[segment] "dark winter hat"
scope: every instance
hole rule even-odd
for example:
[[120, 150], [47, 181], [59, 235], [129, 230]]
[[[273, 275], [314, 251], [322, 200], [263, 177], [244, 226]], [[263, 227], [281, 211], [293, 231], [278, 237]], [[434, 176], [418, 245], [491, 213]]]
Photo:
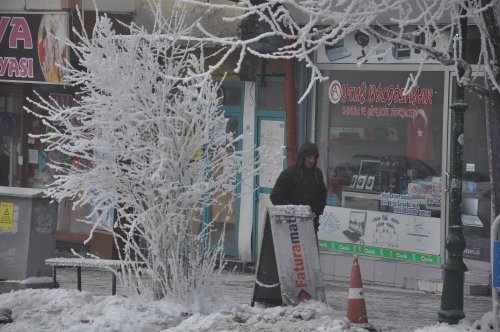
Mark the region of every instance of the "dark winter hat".
[[316, 144], [309, 142], [305, 142], [299, 150], [298, 155], [298, 160], [302, 163], [306, 155], [314, 155], [317, 159], [319, 156], [319, 151], [316, 145]]

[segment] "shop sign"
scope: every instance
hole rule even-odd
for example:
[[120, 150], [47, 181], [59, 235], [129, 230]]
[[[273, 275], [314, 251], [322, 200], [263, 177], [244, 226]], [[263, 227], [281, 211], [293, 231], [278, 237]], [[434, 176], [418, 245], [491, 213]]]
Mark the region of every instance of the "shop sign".
[[414, 215], [408, 215], [375, 211], [367, 211], [338, 207], [327, 206], [323, 214], [320, 218], [320, 225], [318, 236], [323, 248], [339, 251], [350, 252], [391, 259], [404, 260], [427, 264], [439, 264], [440, 248], [440, 218], [425, 217]]
[[[360, 72], [359, 80], [355, 77], [348, 77], [337, 74], [330, 77], [331, 81], [328, 93], [331, 105], [330, 110], [338, 121], [347, 125], [354, 124], [358, 126], [365, 125], [364, 139], [373, 140], [379, 136], [374, 128], [382, 123], [386, 123], [388, 128], [396, 125], [401, 128], [391, 130], [391, 135], [386, 136], [388, 141], [398, 141], [397, 131], [406, 133], [407, 157], [422, 160], [428, 160], [434, 153], [434, 132], [433, 113], [441, 112], [441, 95], [437, 86], [424, 80], [408, 92], [402, 80], [407, 80], [402, 76], [380, 76], [372, 73]], [[403, 130], [402, 126], [407, 126]]]
[[[428, 58], [427, 54], [417, 49], [404, 45], [384, 42], [377, 38], [366, 34], [360, 31], [348, 35], [332, 45], [331, 43], [322, 45], [318, 50], [316, 62], [320, 64], [331, 64], [344, 63], [359, 64], [360, 62], [372, 64], [388, 64], [419, 63], [423, 61], [430, 63], [438, 63], [437, 60]], [[447, 43], [448, 35], [442, 34], [443, 42]], [[424, 40], [417, 35], [414, 42], [421, 42]]]
[[2, 13], [0, 17], [0, 81], [12, 81], [39, 82], [57, 84], [63, 84], [65, 74], [60, 65], [64, 65], [69, 58], [67, 45], [64, 41], [69, 37], [69, 22], [68, 13], [21, 14]]

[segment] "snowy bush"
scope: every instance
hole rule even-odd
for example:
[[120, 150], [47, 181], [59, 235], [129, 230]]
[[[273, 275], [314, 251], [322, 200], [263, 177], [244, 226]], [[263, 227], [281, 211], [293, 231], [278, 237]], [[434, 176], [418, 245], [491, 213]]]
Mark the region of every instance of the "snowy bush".
[[214, 267], [221, 254], [222, 237], [207, 251], [206, 237], [212, 227], [203, 225], [203, 209], [234, 195], [242, 165], [243, 152], [237, 150], [236, 145], [241, 138], [226, 132], [226, 120], [220, 109], [219, 86], [205, 71], [204, 42], [191, 43], [178, 37], [190, 34], [189, 27], [184, 26], [182, 11], [176, 12], [168, 20], [157, 13], [151, 32], [133, 24], [128, 26], [131, 35], [121, 36], [114, 33], [111, 20], [105, 16], [99, 17], [91, 35], [75, 32], [78, 41], [68, 43], [78, 60], [76, 65], [67, 64], [68, 84], [79, 88], [77, 105], [72, 107], [58, 105], [54, 100], [46, 100], [40, 97], [31, 102], [41, 111], [26, 110], [42, 119], [44, 124], [50, 128], [49, 133], [39, 136], [49, 152], [57, 151], [70, 158], [72, 162], [54, 161], [48, 163], [58, 174], [46, 193], [58, 201], [70, 197], [76, 206], [91, 204], [94, 208], [91, 216], [99, 220], [94, 227], [104, 227], [105, 212], [111, 201], [117, 212], [114, 228], [107, 227], [114, 234], [116, 243], [121, 244], [120, 257], [124, 262], [122, 281], [132, 294], [136, 291], [147, 298], [170, 296], [189, 303], [208, 294], [219, 273]]

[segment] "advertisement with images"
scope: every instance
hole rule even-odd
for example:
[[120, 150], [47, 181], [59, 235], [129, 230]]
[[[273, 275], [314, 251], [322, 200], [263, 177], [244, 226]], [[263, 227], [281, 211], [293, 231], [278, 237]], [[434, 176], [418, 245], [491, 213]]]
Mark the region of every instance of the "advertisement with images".
[[405, 261], [431, 265], [440, 265], [440, 218], [433, 218], [372, 211], [367, 211], [337, 207], [326, 207], [324, 212], [320, 219], [320, 225], [318, 235], [321, 250], [331, 250]]
[[[321, 64], [338, 63], [357, 63], [361, 61], [366, 57], [365, 63], [416, 63], [421, 61], [425, 55], [418, 49], [413, 49], [408, 46], [397, 44], [393, 45], [389, 43], [383, 42], [379, 39], [360, 31], [358, 31], [339, 40], [335, 43], [326, 43], [317, 51], [317, 63]], [[414, 42], [419, 43], [423, 43], [426, 38], [422, 35], [415, 35]], [[426, 59], [427, 63], [437, 62], [431, 59]], [[447, 37], [444, 37], [443, 42], [447, 40]]]
[[24, 14], [0, 13], [0, 47], [3, 53], [0, 57], [0, 81], [23, 81], [63, 84], [65, 74], [60, 65], [64, 65], [69, 58], [69, 49], [64, 41], [69, 37], [69, 14], [62, 13]]

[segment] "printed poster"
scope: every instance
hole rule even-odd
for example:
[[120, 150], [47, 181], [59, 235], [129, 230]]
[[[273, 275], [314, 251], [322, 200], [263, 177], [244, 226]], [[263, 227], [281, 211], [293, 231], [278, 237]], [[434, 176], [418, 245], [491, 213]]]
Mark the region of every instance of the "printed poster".
[[[284, 121], [266, 120], [262, 120], [260, 123], [260, 146], [267, 146], [272, 152], [277, 151], [281, 151], [284, 141]], [[271, 160], [267, 160], [265, 164], [261, 167], [260, 172], [259, 183], [261, 187], [271, 188], [274, 186], [275, 182], [282, 170], [283, 160], [282, 154], [277, 153], [272, 155]]]
[[312, 299], [324, 301], [324, 290], [322, 286], [322, 277], [320, 269], [319, 254], [317, 249], [312, 220], [312, 216], [309, 207], [301, 206], [273, 206], [268, 209], [270, 216], [270, 220], [280, 284], [284, 303], [295, 305], [300, 301]]
[[323, 249], [354, 253], [426, 264], [440, 265], [440, 218], [425, 217], [414, 215], [409, 215], [352, 209], [340, 207], [333, 207], [327, 206], [323, 214], [320, 218], [320, 226], [318, 236], [321, 248]]

